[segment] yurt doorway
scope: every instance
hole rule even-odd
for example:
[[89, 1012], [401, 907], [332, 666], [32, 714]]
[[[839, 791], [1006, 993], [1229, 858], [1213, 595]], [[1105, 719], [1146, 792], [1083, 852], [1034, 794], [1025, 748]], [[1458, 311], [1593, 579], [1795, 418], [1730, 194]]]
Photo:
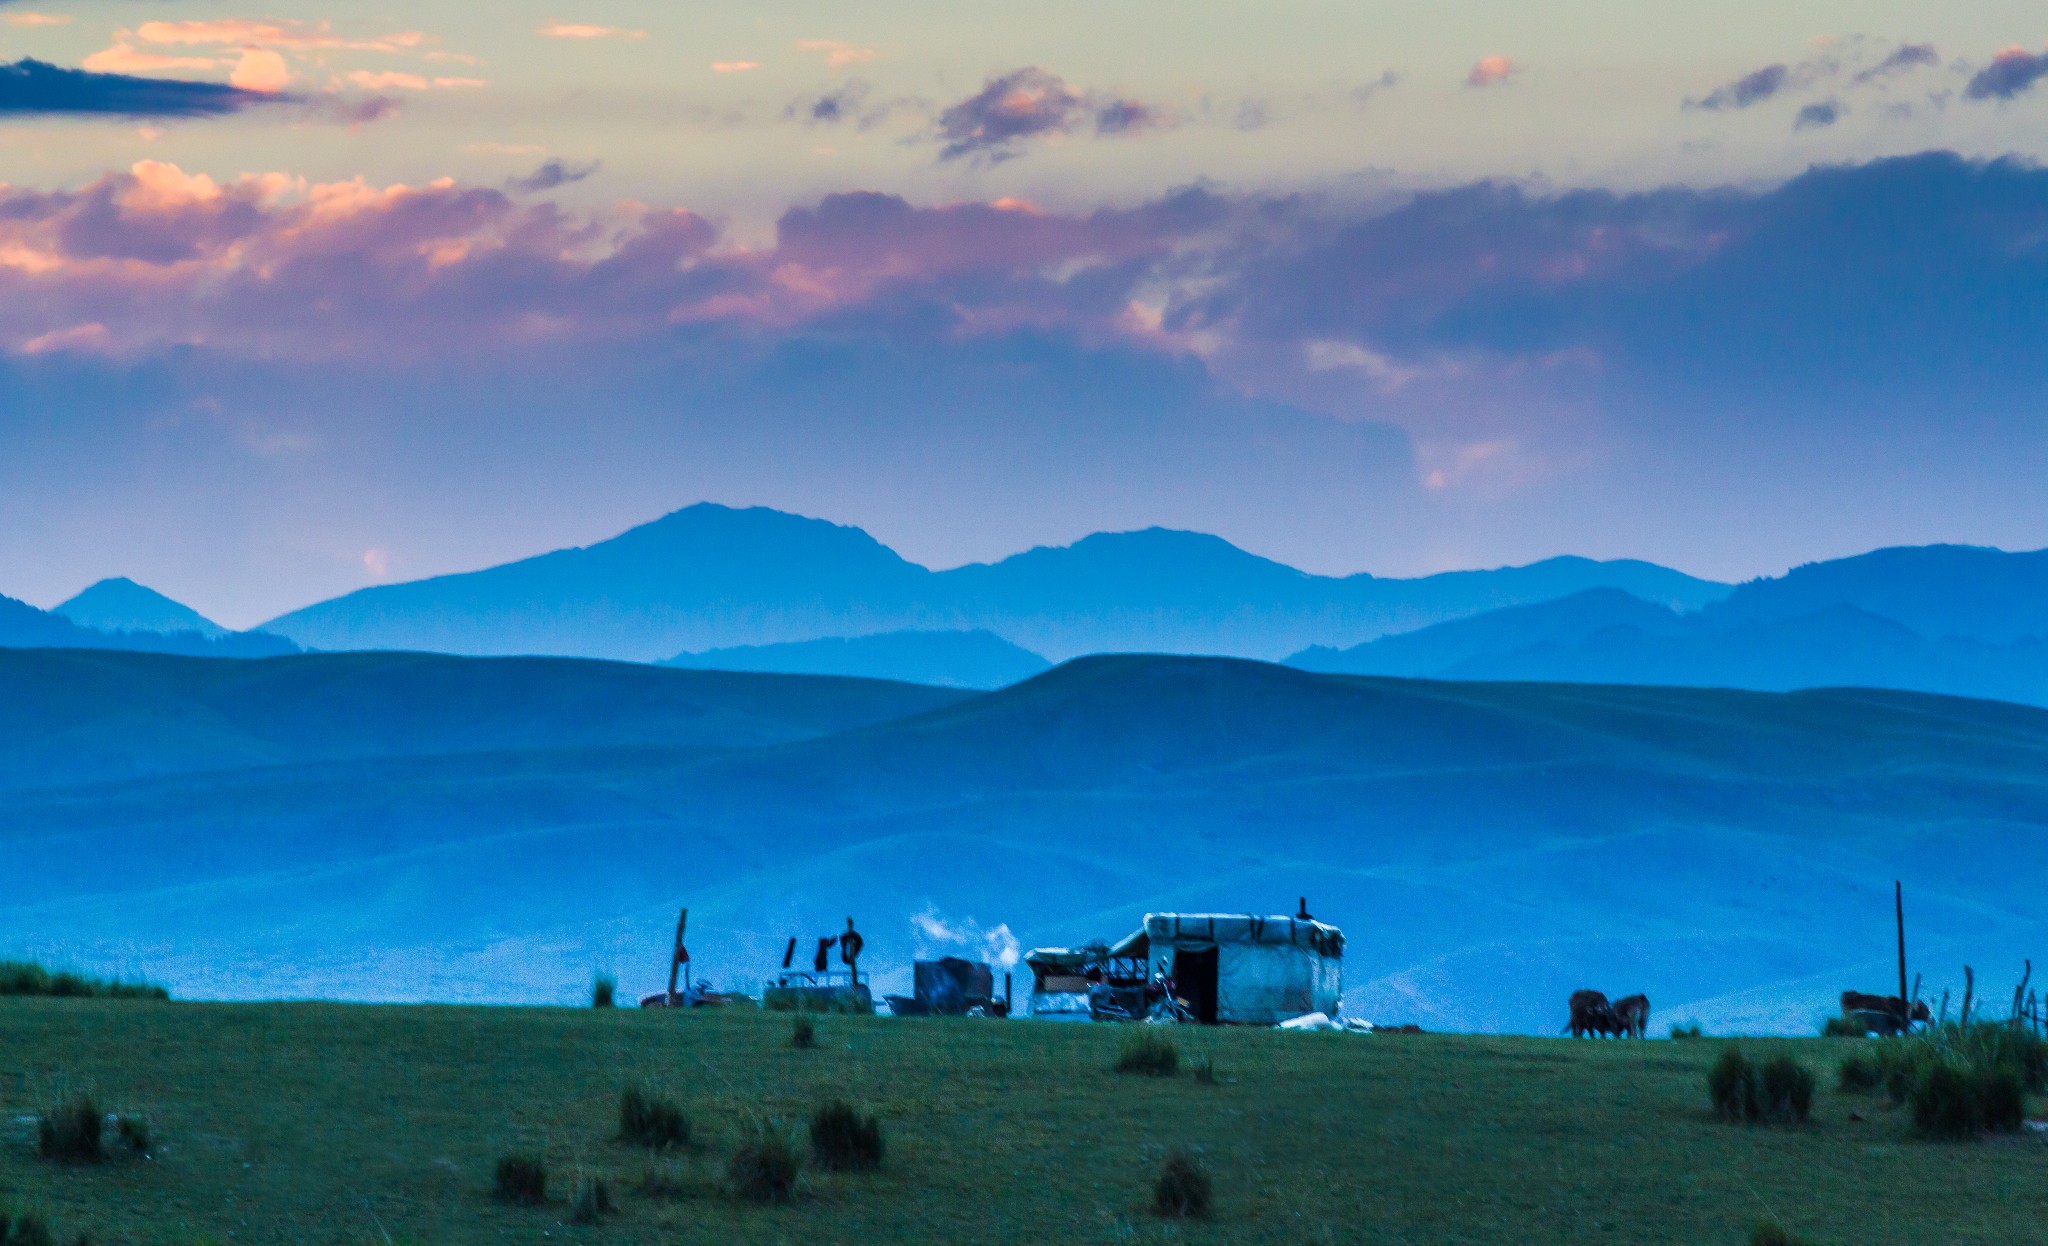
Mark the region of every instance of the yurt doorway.
[[1173, 974], [1176, 994], [1184, 1001], [1197, 1021], [1203, 1024], [1217, 1023], [1218, 1000], [1219, 948], [1213, 944], [1198, 950], [1175, 948]]

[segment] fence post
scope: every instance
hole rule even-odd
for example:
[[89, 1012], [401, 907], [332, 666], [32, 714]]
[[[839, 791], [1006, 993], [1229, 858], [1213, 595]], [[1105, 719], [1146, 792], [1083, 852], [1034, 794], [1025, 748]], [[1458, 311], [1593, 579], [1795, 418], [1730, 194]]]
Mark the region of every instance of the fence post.
[[1902, 880], [1895, 880], [1895, 906], [1901, 1010], [1901, 1032], [1911, 1031], [1911, 1007], [1907, 984], [1907, 957], [1903, 913]]

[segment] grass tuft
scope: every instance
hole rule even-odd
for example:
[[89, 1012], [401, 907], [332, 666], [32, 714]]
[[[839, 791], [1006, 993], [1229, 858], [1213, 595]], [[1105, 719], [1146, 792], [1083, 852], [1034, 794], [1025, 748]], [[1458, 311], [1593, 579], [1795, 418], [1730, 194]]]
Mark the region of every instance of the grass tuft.
[[1845, 1016], [1830, 1016], [1824, 1022], [1820, 1031], [1822, 1037], [1867, 1038], [1870, 1032], [1868, 1025], [1859, 1019]]
[[658, 1150], [687, 1148], [692, 1142], [692, 1123], [678, 1104], [635, 1085], [626, 1088], [621, 1095], [619, 1113], [620, 1122], [618, 1140], [627, 1144]]
[[636, 1192], [644, 1198], [677, 1199], [687, 1196], [691, 1188], [685, 1170], [678, 1161], [651, 1163], [644, 1169], [634, 1187]]
[[1129, 1035], [1122, 1044], [1114, 1068], [1116, 1072], [1158, 1077], [1171, 1077], [1177, 1072], [1180, 1058], [1179, 1049], [1172, 1040], [1150, 1028], [1139, 1028]]
[[837, 1171], [871, 1170], [880, 1166], [884, 1153], [884, 1143], [879, 1120], [873, 1115], [863, 1116], [844, 1100], [832, 1100], [814, 1114], [810, 1123], [810, 1136], [813, 1155], [820, 1168]]
[[[55, 1235], [41, 1218], [29, 1213], [12, 1213], [0, 1206], [0, 1246], [56, 1246]], [[79, 1242], [84, 1243], [85, 1239], [81, 1237]]]
[[614, 1008], [617, 985], [615, 977], [609, 974], [600, 974], [594, 979], [591, 998], [592, 1007], [598, 1009]]
[[98, 1105], [88, 1094], [74, 1094], [53, 1107], [40, 1113], [37, 1120], [38, 1150], [42, 1158], [62, 1163], [87, 1163], [101, 1161], [105, 1156], [103, 1137], [104, 1115]]
[[1774, 1056], [1760, 1065], [1751, 1064], [1736, 1045], [1726, 1047], [1708, 1073], [1707, 1082], [1709, 1097], [1718, 1116], [1734, 1122], [1792, 1124], [1808, 1121], [1816, 1084], [1813, 1073], [1787, 1055]]
[[1838, 1071], [1838, 1089], [1845, 1093], [1858, 1093], [1872, 1091], [1884, 1084], [1884, 1072], [1877, 1057], [1867, 1052], [1856, 1052], [1841, 1060]]
[[816, 1025], [807, 1013], [800, 1011], [795, 1016], [792, 1027], [791, 1044], [798, 1049], [810, 1049], [816, 1047]]
[[1803, 1246], [1802, 1240], [1793, 1235], [1774, 1220], [1767, 1220], [1760, 1223], [1753, 1232], [1749, 1240], [1751, 1246]]
[[597, 1225], [604, 1216], [611, 1214], [616, 1210], [607, 1184], [603, 1179], [592, 1174], [584, 1174], [578, 1178], [572, 1198], [571, 1217], [573, 1223], [584, 1225]]
[[493, 1193], [498, 1200], [522, 1206], [537, 1206], [546, 1203], [548, 1176], [544, 1163], [539, 1156], [528, 1153], [512, 1153], [499, 1158], [495, 1165]]
[[1167, 1156], [1154, 1186], [1154, 1210], [1159, 1216], [1176, 1219], [1201, 1218], [1208, 1216], [1212, 1202], [1212, 1185], [1210, 1176], [1206, 1169], [1192, 1153], [1176, 1146]]
[[1207, 1086], [1219, 1084], [1213, 1056], [1205, 1056], [1193, 1067], [1193, 1077], [1197, 1083]]
[[1763, 1064], [1760, 1076], [1764, 1119], [1777, 1123], [1803, 1123], [1808, 1121], [1816, 1087], [1816, 1078], [1811, 1071], [1788, 1055], [1773, 1056]]
[[802, 1162], [798, 1149], [781, 1130], [765, 1124], [753, 1127], [730, 1157], [727, 1168], [727, 1186], [732, 1196], [743, 1201], [762, 1205], [786, 1203], [793, 1198]]
[[1675, 1040], [1695, 1040], [1705, 1037], [1702, 1027], [1697, 1022], [1686, 1025], [1681, 1025], [1674, 1023], [1669, 1030], [1669, 1037]]
[[117, 1117], [116, 1131], [123, 1143], [136, 1155], [146, 1157], [152, 1152], [152, 1133], [150, 1123], [146, 1117], [134, 1114], [124, 1114]]

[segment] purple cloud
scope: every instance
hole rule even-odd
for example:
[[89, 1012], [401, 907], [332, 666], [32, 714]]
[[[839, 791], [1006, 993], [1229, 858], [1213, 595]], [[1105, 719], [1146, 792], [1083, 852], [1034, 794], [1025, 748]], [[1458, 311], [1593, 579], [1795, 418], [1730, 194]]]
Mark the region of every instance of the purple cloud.
[[1973, 75], [1964, 92], [1966, 98], [1974, 100], [1996, 99], [2009, 100], [2027, 91], [2041, 78], [2048, 75], [2048, 54], [2035, 55], [2018, 48], [2009, 48], [1999, 53], [1990, 64]]
[[1699, 100], [1688, 100], [1685, 107], [1713, 111], [1743, 109], [1771, 98], [1786, 86], [1791, 73], [1785, 64], [1774, 64], [1753, 72], [1715, 90]]
[[1808, 104], [1801, 108], [1795, 118], [1794, 129], [1799, 130], [1830, 127], [1838, 121], [1844, 110], [1838, 102], [1832, 99]]
[[1932, 44], [1917, 44], [1907, 43], [1901, 45], [1879, 63], [1856, 74], [1852, 80], [1854, 84], [1859, 85], [1907, 72], [1915, 68], [1939, 64], [1939, 55]]
[[1091, 126], [1097, 135], [1118, 135], [1165, 124], [1166, 118], [1155, 108], [1137, 100], [1078, 91], [1053, 72], [1037, 67], [1026, 67], [989, 79], [980, 92], [941, 111], [938, 122], [942, 161], [972, 158], [992, 164], [1020, 156], [1026, 140], [1070, 134]]

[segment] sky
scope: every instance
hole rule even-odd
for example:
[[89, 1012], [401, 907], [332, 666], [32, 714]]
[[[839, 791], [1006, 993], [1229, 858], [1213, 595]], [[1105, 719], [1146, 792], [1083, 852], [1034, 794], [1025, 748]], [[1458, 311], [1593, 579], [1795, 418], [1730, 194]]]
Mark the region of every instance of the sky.
[[0, 592], [49, 606], [102, 576], [129, 575], [238, 627], [361, 585], [462, 570], [603, 537], [698, 500], [767, 505], [859, 525], [914, 560], [941, 567], [1148, 524], [1200, 529], [1314, 572], [1406, 575], [1572, 554], [1639, 557], [1730, 580], [1895, 543], [2048, 544], [2048, 151], [2048, 13], [2022, 3], [1389, 3], [695, 4], [418, 1], [402, 8], [135, 0], [0, 0]]

